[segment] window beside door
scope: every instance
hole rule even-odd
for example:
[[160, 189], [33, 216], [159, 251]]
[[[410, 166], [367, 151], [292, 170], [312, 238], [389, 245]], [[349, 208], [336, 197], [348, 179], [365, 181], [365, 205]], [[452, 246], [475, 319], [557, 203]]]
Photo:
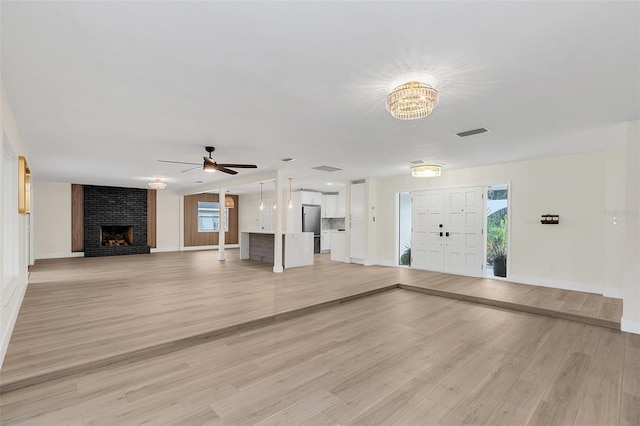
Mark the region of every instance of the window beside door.
[[486, 276], [489, 278], [498, 277], [507, 278], [508, 231], [508, 189], [507, 185], [496, 185], [487, 187], [487, 214], [486, 223], [487, 235], [486, 254]]

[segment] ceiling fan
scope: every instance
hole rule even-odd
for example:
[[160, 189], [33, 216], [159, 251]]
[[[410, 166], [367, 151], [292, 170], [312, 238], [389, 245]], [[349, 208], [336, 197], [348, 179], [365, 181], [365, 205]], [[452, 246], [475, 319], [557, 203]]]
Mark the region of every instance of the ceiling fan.
[[[235, 170], [231, 170], [231, 168], [257, 168], [257, 165], [243, 164], [218, 164], [212, 157], [212, 152], [214, 152], [216, 147], [208, 146], [204, 149], [209, 153], [209, 157], [203, 156], [204, 162], [202, 166], [202, 170], [206, 172], [212, 172], [219, 171], [232, 175], [239, 173]], [[159, 162], [181, 164], [188, 164], [195, 165], [199, 166], [186, 169], [182, 171], [183, 173], [192, 170], [196, 169], [200, 167], [200, 163], [195, 163], [175, 161], [163, 160], [156, 160]]]

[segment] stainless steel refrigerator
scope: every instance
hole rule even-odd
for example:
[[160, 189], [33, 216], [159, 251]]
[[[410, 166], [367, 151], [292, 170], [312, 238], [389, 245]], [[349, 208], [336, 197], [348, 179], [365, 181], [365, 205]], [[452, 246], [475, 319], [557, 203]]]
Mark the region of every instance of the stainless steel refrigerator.
[[320, 253], [321, 223], [321, 207], [316, 205], [302, 205], [302, 232], [314, 232], [314, 253]]

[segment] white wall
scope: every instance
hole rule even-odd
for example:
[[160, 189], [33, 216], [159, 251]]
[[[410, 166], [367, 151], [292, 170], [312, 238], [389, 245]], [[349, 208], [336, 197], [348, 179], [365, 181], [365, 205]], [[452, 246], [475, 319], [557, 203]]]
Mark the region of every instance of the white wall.
[[[11, 335], [27, 286], [27, 275], [28, 261], [26, 253], [27, 245], [27, 233], [26, 228], [28, 217], [24, 215], [19, 215], [19, 226], [18, 243], [13, 249], [19, 252], [19, 271], [18, 284], [9, 301], [2, 300], [0, 304], [0, 367], [2, 364]], [[0, 77], [0, 139], [3, 133], [6, 134], [16, 156], [26, 155], [10, 102], [5, 92], [3, 83]], [[5, 198], [16, 194], [5, 194], [1, 184], [0, 186], [0, 205], [4, 204]], [[3, 241], [4, 233], [2, 228], [3, 218], [3, 212], [0, 208], [0, 241]], [[0, 175], [2, 177], [4, 156], [3, 150], [0, 148]], [[0, 244], [0, 258], [4, 258], [3, 244]], [[2, 275], [2, 262], [0, 262], [0, 278]], [[37, 175], [37, 170], [31, 169], [32, 174]]]
[[34, 194], [33, 210], [35, 257], [37, 259], [68, 257], [73, 257], [71, 239], [71, 185], [67, 183], [33, 181], [32, 185]]
[[177, 194], [169, 190], [157, 190], [157, 218], [156, 249], [152, 249], [153, 252], [166, 251], [180, 251], [181, 226], [180, 217], [181, 197]]
[[[250, 231], [260, 231], [260, 216], [261, 212], [259, 208], [260, 202], [260, 192], [255, 193], [239, 195], [239, 203], [240, 207], [238, 212], [239, 218], [239, 232]], [[278, 206], [272, 213], [272, 230], [275, 231], [276, 227], [276, 215], [279, 214], [283, 215], [283, 232], [287, 232], [288, 215], [291, 211], [287, 208], [288, 194], [287, 189], [287, 195], [283, 197], [283, 206]], [[272, 200], [275, 204], [276, 196], [275, 191], [265, 191], [263, 193], [263, 200]]]
[[623, 312], [621, 323], [621, 330], [640, 334], [640, 121], [628, 122], [628, 136], [626, 158], [627, 169], [625, 206], [623, 218], [625, 236], [623, 256]]
[[[377, 238], [375, 242], [375, 252], [381, 264], [393, 265], [395, 246], [394, 193], [424, 189], [465, 185], [480, 185], [510, 183], [510, 239], [509, 279], [513, 281], [601, 293], [609, 286], [615, 294], [621, 288], [619, 267], [614, 259], [607, 259], [606, 253], [605, 226], [606, 189], [607, 183], [605, 167], [610, 166], [617, 176], [624, 155], [620, 152], [609, 155], [603, 152], [574, 156], [562, 157], [458, 170], [445, 171], [440, 178], [422, 179], [413, 178], [409, 175], [377, 180], [376, 222], [369, 222], [369, 226], [377, 227]], [[540, 225], [540, 214], [551, 213], [560, 214], [560, 225]], [[611, 179], [610, 186], [619, 181], [619, 176]]]

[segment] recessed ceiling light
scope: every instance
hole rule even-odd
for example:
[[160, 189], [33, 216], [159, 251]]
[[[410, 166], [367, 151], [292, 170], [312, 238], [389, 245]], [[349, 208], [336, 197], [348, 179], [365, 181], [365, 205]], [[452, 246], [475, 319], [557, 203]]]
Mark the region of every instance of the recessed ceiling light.
[[328, 187], [329, 186], [332, 186], [334, 184], [330, 182], [327, 182]]
[[193, 182], [196, 184], [202, 184], [205, 182], [201, 180]]
[[296, 160], [297, 159], [287, 157], [287, 158], [280, 159], [282, 160], [280, 161], [287, 162], [292, 162]]

